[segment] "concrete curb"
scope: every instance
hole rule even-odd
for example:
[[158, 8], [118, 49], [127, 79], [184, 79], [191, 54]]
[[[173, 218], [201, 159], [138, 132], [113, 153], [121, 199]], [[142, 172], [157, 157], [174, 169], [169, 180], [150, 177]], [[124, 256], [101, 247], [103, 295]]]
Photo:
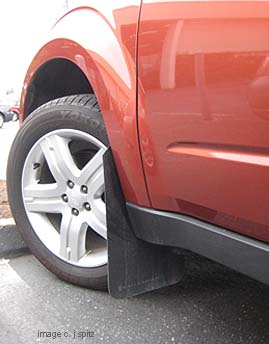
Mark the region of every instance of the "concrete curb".
[[21, 236], [14, 225], [10, 225], [2, 226], [0, 224], [0, 258], [11, 258], [27, 254], [29, 254], [29, 250]]

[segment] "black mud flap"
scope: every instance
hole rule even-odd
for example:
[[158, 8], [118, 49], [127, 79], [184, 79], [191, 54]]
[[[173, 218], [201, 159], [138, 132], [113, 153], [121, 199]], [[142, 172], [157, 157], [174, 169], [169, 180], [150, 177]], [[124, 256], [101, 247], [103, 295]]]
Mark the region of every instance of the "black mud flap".
[[132, 296], [177, 283], [182, 278], [183, 264], [183, 258], [173, 253], [171, 248], [156, 245], [148, 243], [136, 237], [133, 230], [127, 213], [126, 204], [117, 173], [111, 149], [109, 147], [104, 156], [107, 217], [108, 241], [108, 267], [109, 291], [112, 296], [116, 298], [123, 298]]

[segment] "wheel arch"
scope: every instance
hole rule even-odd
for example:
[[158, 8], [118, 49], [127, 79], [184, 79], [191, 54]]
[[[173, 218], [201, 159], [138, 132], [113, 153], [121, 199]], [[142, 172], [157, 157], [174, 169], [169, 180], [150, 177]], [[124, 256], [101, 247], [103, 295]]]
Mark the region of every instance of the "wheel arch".
[[45, 103], [57, 98], [75, 94], [94, 93], [92, 88], [87, 78], [78, 66], [69, 60], [61, 57], [52, 59], [44, 63], [36, 72], [28, 86], [24, 101], [24, 107], [23, 111], [24, 119], [37, 108]]

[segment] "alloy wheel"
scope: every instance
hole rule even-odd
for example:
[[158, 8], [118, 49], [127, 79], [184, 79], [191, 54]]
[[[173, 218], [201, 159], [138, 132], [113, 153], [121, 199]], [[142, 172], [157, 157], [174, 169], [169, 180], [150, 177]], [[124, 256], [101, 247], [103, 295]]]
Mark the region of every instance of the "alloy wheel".
[[78, 130], [68, 129], [60, 129], [49, 133], [42, 137], [34, 144], [27, 157], [24, 165], [22, 179], [22, 193], [25, 210], [28, 218], [35, 233], [46, 247], [59, 258], [71, 264], [82, 267], [98, 267], [107, 264], [107, 250], [106, 239], [107, 235], [106, 218], [106, 208], [104, 194], [105, 189], [104, 178], [103, 155], [106, 150], [106, 146], [96, 138], [87, 133]]

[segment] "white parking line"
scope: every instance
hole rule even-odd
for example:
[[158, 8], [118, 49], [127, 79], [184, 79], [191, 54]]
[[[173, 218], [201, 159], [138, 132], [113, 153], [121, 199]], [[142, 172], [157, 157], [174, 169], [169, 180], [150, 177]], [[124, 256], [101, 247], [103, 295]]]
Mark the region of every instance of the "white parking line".
[[15, 222], [13, 218], [5, 218], [7, 219], [3, 218], [5, 219], [0, 219], [0, 227], [6, 226], [10, 226], [15, 225]]

